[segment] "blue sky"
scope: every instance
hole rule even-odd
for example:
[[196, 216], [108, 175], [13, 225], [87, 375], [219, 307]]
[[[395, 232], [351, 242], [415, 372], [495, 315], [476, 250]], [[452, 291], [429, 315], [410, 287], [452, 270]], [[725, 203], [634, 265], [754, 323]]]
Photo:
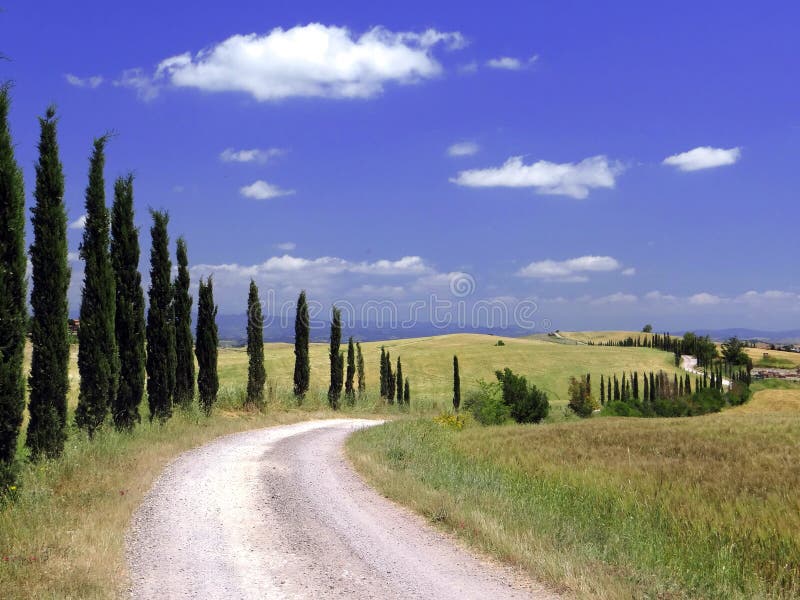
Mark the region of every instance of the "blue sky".
[[[282, 302], [304, 287], [320, 302], [386, 300], [405, 306], [431, 295], [468, 302], [536, 303], [537, 325], [563, 329], [635, 327], [651, 321], [660, 329], [741, 326], [782, 329], [800, 325], [798, 205], [800, 132], [800, 42], [796, 33], [800, 10], [796, 3], [676, 2], [660, 5], [638, 2], [413, 2], [194, 2], [80, 3], [8, 1], [0, 18], [0, 51], [12, 60], [0, 63], [0, 78], [15, 81], [12, 127], [31, 198], [38, 116], [50, 102], [57, 103], [70, 219], [81, 217], [91, 138], [110, 130], [119, 133], [108, 147], [107, 180], [133, 170], [143, 249], [148, 250], [147, 206], [170, 210], [172, 234], [187, 237], [194, 278], [214, 273], [222, 313], [242, 312], [250, 276]], [[76, 313], [81, 271], [75, 262], [71, 298]], [[77, 250], [81, 230], [70, 229], [70, 250]], [[463, 281], [469, 285], [465, 297], [452, 292]]]

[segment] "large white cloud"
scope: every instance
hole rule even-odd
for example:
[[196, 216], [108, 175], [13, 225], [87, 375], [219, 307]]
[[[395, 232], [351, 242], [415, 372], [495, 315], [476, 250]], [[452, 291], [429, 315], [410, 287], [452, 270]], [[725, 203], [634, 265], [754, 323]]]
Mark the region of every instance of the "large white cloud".
[[682, 171], [693, 171], [735, 164], [741, 158], [741, 149], [737, 147], [727, 149], [702, 146], [688, 151], [670, 156], [663, 160], [663, 164], [673, 166]]
[[293, 97], [366, 98], [380, 94], [388, 82], [411, 83], [435, 77], [441, 73], [442, 67], [433, 55], [434, 48], [441, 45], [454, 50], [466, 43], [461, 33], [430, 30], [422, 32], [392, 32], [378, 26], [357, 37], [347, 28], [313, 23], [288, 29], [276, 28], [266, 34], [234, 35], [218, 44], [194, 54], [188, 52], [165, 59], [157, 66], [156, 79], [165, 79], [175, 86], [194, 88], [212, 92], [236, 91], [247, 93], [259, 101], [273, 101]]
[[295, 194], [295, 190], [286, 190], [262, 180], [258, 180], [251, 184], [240, 188], [241, 195], [250, 198], [258, 200], [265, 200]]
[[620, 262], [611, 256], [595, 256], [589, 255], [561, 261], [547, 260], [532, 262], [518, 271], [517, 276], [564, 282], [584, 282], [588, 279], [585, 274], [591, 272], [607, 272], [619, 270], [622, 266]]
[[622, 172], [623, 168], [621, 164], [615, 161], [610, 161], [603, 155], [585, 159], [578, 163], [555, 163], [541, 160], [529, 165], [524, 165], [522, 157], [511, 157], [500, 167], [462, 171], [450, 181], [462, 186], [473, 187], [493, 187], [532, 188], [541, 194], [565, 195], [580, 199], [587, 197], [591, 189], [600, 188], [614, 188], [616, 176]]

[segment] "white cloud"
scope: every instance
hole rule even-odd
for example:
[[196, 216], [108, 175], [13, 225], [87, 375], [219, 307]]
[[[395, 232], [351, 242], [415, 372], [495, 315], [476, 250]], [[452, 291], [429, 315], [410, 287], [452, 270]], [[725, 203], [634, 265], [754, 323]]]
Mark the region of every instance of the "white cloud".
[[538, 59], [538, 55], [534, 55], [526, 60], [513, 57], [500, 57], [488, 60], [486, 64], [491, 68], [506, 70], [521, 70], [535, 63]]
[[75, 251], [76, 252], [68, 252], [67, 258], [69, 262], [76, 262], [80, 260], [80, 256], [79, 252]]
[[676, 296], [669, 294], [665, 294], [657, 290], [649, 292], [644, 296], [648, 301], [657, 302], [674, 302], [678, 300]]
[[762, 292], [752, 290], [744, 293], [737, 297], [736, 300], [740, 302], [752, 303], [773, 302], [787, 301], [792, 302], [800, 302], [800, 294], [777, 290], [769, 290]]
[[84, 214], [77, 219], [69, 224], [70, 229], [80, 230], [85, 228], [87, 216], [88, 215]]
[[703, 146], [688, 151], [670, 156], [663, 160], [663, 164], [673, 166], [682, 171], [693, 171], [735, 164], [741, 156], [741, 149], [737, 147], [726, 149]]
[[119, 79], [113, 82], [114, 86], [130, 88], [135, 90], [139, 98], [144, 101], [150, 101], [157, 97], [159, 91], [159, 87], [141, 68], [132, 68], [124, 71]]
[[264, 200], [295, 194], [295, 190], [286, 190], [262, 180], [258, 180], [247, 186], [240, 188], [240, 192], [243, 196], [259, 200]]
[[83, 87], [93, 89], [97, 88], [103, 83], [104, 79], [102, 76], [98, 75], [82, 78], [72, 74], [67, 73], [65, 76], [66, 81], [71, 85], [78, 87]]
[[275, 247], [280, 250], [287, 251], [291, 251], [295, 249], [296, 249], [296, 243], [292, 242], [285, 242], [281, 243], [275, 244]]
[[636, 270], [634, 267], [630, 267], [621, 271], [622, 276], [629, 276], [627, 277], [633, 276], [636, 274]]
[[720, 304], [723, 300], [723, 298], [719, 296], [704, 292], [696, 294], [689, 297], [688, 300], [689, 303], [695, 305], [715, 305]]
[[541, 160], [526, 166], [520, 156], [510, 158], [500, 167], [462, 171], [450, 181], [460, 186], [475, 187], [490, 187], [533, 188], [540, 194], [564, 195], [580, 199], [586, 198], [592, 188], [613, 188], [615, 184], [615, 177], [623, 171], [622, 165], [614, 161], [610, 162], [605, 156], [601, 155], [585, 159], [578, 163], [554, 163]]
[[589, 279], [584, 273], [595, 272], [608, 272], [621, 269], [621, 264], [611, 256], [583, 256], [562, 261], [547, 260], [532, 262], [518, 271], [517, 275], [521, 277], [542, 279], [551, 281], [568, 282], [584, 282]]
[[157, 67], [155, 80], [168, 80], [172, 85], [214, 92], [235, 91], [247, 93], [259, 101], [273, 101], [293, 97], [368, 98], [380, 94], [388, 82], [411, 83], [438, 76], [443, 69], [433, 55], [434, 48], [440, 45], [452, 50], [462, 47], [467, 43], [461, 33], [430, 30], [422, 32], [392, 32], [378, 26], [357, 37], [347, 28], [313, 23], [288, 29], [276, 28], [266, 34], [234, 35], [218, 44], [192, 55], [188, 52], [165, 59]]
[[223, 162], [236, 162], [245, 163], [252, 162], [265, 163], [270, 159], [281, 155], [285, 152], [278, 148], [256, 149], [258, 148], [236, 150], [232, 148], [227, 148], [220, 153], [220, 160]]
[[469, 141], [455, 143], [448, 147], [447, 154], [452, 157], [457, 157], [474, 155], [479, 151], [479, 147], [477, 143]]
[[591, 301], [595, 304], [630, 304], [635, 303], [639, 300], [635, 295], [618, 292], [613, 294], [597, 298]]

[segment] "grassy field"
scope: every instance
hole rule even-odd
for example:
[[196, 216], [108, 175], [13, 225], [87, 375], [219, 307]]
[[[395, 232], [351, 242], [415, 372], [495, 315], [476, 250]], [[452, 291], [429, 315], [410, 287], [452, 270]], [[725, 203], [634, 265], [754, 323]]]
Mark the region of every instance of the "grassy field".
[[631, 337], [635, 340], [638, 337], [645, 339], [649, 339], [653, 335], [647, 333], [632, 331], [607, 330], [605, 331], [590, 331], [570, 332], [560, 331], [559, 335], [566, 339], [586, 343], [592, 342], [596, 344], [603, 343], [609, 341], [621, 341]]
[[[455, 353], [459, 358], [462, 395], [475, 386], [478, 379], [495, 380], [494, 371], [506, 367], [527, 376], [529, 380], [547, 392], [553, 405], [565, 405], [569, 376], [591, 373], [598, 383], [601, 376], [626, 371], [674, 371], [672, 354], [650, 349], [574, 346], [550, 343], [541, 339], [507, 338], [476, 334], [455, 334], [433, 337], [363, 343], [368, 389], [374, 397], [378, 393], [380, 347], [384, 346], [391, 354], [394, 366], [399, 355], [402, 360], [404, 374], [410, 378], [412, 393], [412, 409], [416, 412], [428, 412], [448, 408], [452, 398], [452, 358]], [[270, 383], [278, 392], [290, 390], [294, 363], [293, 346], [289, 344], [266, 344], [265, 349], [265, 362]], [[236, 386], [246, 379], [247, 357], [245, 349], [225, 349], [220, 351], [220, 377], [222, 386]], [[324, 397], [327, 391], [329, 372], [328, 348], [326, 344], [312, 344], [310, 348], [311, 370], [311, 397]], [[495, 346], [498, 339], [503, 339], [505, 346]]]
[[457, 432], [426, 420], [396, 422], [356, 434], [348, 443], [348, 452], [360, 472], [386, 495], [407, 505], [482, 550], [522, 567], [536, 578], [582, 597], [622, 598], [639, 597], [664, 598], [793, 598], [800, 592], [800, 386], [773, 382], [753, 386], [758, 392], [747, 405], [710, 416], [680, 419], [593, 418], [579, 423], [494, 427], [469, 426]]
[[775, 350], [768, 350], [749, 348], [745, 350], [752, 359], [756, 367], [777, 368], [783, 368], [790, 369], [800, 367], [800, 353], [790, 352]]

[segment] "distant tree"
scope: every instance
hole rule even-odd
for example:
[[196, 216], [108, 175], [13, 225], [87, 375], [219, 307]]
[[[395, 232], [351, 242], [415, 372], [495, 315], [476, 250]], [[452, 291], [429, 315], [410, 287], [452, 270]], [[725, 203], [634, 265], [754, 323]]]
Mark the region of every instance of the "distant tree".
[[358, 392], [360, 398], [364, 393], [366, 388], [365, 369], [365, 365], [360, 342], [357, 342], [356, 347], [357, 352], [356, 363], [357, 370]]
[[75, 413], [76, 425], [87, 432], [90, 438], [103, 423], [115, 398], [118, 384], [119, 368], [119, 358], [115, 333], [115, 277], [111, 262], [110, 249], [109, 214], [105, 204], [104, 153], [107, 136], [94, 139], [93, 153], [90, 160], [89, 181], [85, 196], [86, 220], [79, 254], [84, 261], [84, 280], [81, 297], [78, 360], [80, 383], [78, 402]]
[[25, 226], [23, 177], [15, 159], [14, 146], [9, 127], [8, 116], [10, 105], [10, 85], [0, 85], [0, 221], [3, 225], [0, 229], [0, 490], [4, 490], [14, 482], [16, 473], [15, 464], [18, 437], [23, 419], [25, 404], [25, 392], [23, 372], [24, 349], [28, 325], [26, 271], [27, 262], [24, 242]]
[[34, 460], [44, 456], [53, 458], [61, 455], [66, 437], [69, 343], [66, 324], [68, 316], [67, 291], [70, 278], [70, 270], [67, 263], [67, 226], [64, 202], [64, 181], [57, 140], [57, 124], [54, 107], [50, 107], [40, 122], [39, 158], [36, 167], [35, 205], [32, 211], [32, 225], [34, 240], [30, 249], [32, 290], [30, 301], [33, 313], [31, 336], [32, 353], [29, 380], [29, 418], [26, 443]]
[[546, 394], [534, 385], [529, 386], [524, 376], [516, 375], [509, 369], [505, 367], [504, 371], [496, 371], [496, 376], [501, 386], [503, 401], [510, 409], [511, 417], [519, 423], [538, 423], [548, 416], [549, 410], [549, 402]]
[[247, 350], [248, 356], [248, 371], [247, 402], [256, 406], [261, 406], [264, 401], [264, 388], [266, 380], [266, 373], [264, 363], [263, 318], [258, 288], [251, 278], [248, 296]]
[[195, 386], [195, 380], [193, 348], [194, 343], [191, 328], [191, 314], [192, 298], [190, 294], [190, 280], [187, 247], [184, 239], [180, 237], [177, 241], [177, 248], [176, 255], [178, 267], [178, 271], [174, 286], [174, 300], [176, 351], [176, 370], [174, 400], [177, 405], [185, 409], [189, 408], [194, 400]]
[[392, 367], [390, 353], [386, 352], [386, 366], [387, 388], [387, 397], [389, 404], [394, 404], [396, 389], [396, 378], [393, 372]]
[[387, 399], [388, 393], [387, 362], [385, 349], [382, 345], [381, 349], [380, 364], [380, 397], [383, 399]]
[[409, 380], [406, 376], [404, 388], [404, 402], [406, 406], [410, 406], [410, 402], [411, 398], [410, 393], [410, 387]]
[[341, 311], [333, 305], [332, 312], [329, 353], [330, 363], [330, 382], [328, 394], [329, 405], [335, 410], [339, 408], [343, 378], [343, 359], [340, 351], [341, 339]]
[[354, 342], [352, 335], [348, 340], [347, 361], [347, 367], [345, 383], [345, 397], [348, 404], [352, 406], [355, 402], [355, 397], [354, 378], [356, 371], [356, 362]]
[[591, 390], [588, 380], [588, 375], [578, 379], [571, 376], [569, 387], [569, 398], [568, 407], [580, 417], [584, 418], [589, 417], [598, 406], [596, 400], [592, 397]]
[[454, 355], [453, 360], [453, 406], [456, 411], [458, 411], [461, 403], [461, 392], [460, 383], [459, 364], [457, 356]]
[[140, 421], [139, 407], [143, 396], [145, 383], [145, 332], [144, 297], [141, 282], [141, 275], [138, 270], [140, 255], [138, 232], [134, 224], [133, 191], [133, 175], [117, 178], [115, 185], [115, 197], [112, 209], [110, 254], [116, 282], [116, 300], [115, 331], [120, 363], [120, 370], [117, 392], [111, 408], [112, 416], [116, 430], [129, 431]]
[[733, 336], [721, 345], [722, 357], [728, 365], [743, 365], [747, 364], [748, 357], [745, 351], [746, 344], [739, 339], [740, 338]]
[[643, 327], [642, 332], [645, 333], [652, 333], [653, 329], [652, 325], [651, 324], [647, 324]]
[[309, 344], [310, 321], [308, 307], [305, 290], [300, 293], [297, 303], [295, 326], [295, 346], [294, 350], [295, 358], [294, 381], [294, 393], [299, 402], [302, 400], [309, 388], [310, 377]]
[[213, 289], [213, 281], [210, 276], [205, 284], [200, 279], [198, 297], [198, 310], [196, 334], [196, 353], [198, 364], [198, 393], [200, 407], [206, 415], [210, 415], [216, 400], [219, 387], [218, 372], [218, 331], [216, 323], [217, 307], [214, 302]]
[[396, 379], [397, 383], [396, 387], [397, 389], [396, 396], [398, 405], [402, 406], [404, 403], [404, 390], [403, 385], [404, 381], [401, 360], [398, 355], [397, 362]]
[[169, 218], [166, 212], [150, 210], [153, 220], [151, 236], [149, 306], [146, 329], [147, 343], [147, 358], [146, 362], [148, 399], [150, 420], [157, 419], [163, 423], [171, 417], [175, 380], [175, 369], [176, 361], [174, 317], [174, 300], [171, 281], [171, 261], [169, 255], [169, 239], [167, 230]]

